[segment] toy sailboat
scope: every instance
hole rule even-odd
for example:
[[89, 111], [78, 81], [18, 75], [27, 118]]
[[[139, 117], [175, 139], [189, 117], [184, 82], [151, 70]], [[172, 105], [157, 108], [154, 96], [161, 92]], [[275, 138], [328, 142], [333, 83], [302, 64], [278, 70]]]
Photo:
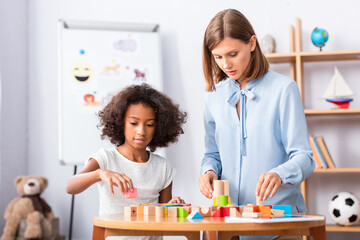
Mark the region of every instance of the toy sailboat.
[[353, 92], [350, 88], [338, 70], [336, 66], [335, 68], [335, 72], [323, 97], [327, 101], [335, 104], [341, 108], [348, 108], [350, 104], [350, 103], [353, 99], [349, 97], [355, 94]]

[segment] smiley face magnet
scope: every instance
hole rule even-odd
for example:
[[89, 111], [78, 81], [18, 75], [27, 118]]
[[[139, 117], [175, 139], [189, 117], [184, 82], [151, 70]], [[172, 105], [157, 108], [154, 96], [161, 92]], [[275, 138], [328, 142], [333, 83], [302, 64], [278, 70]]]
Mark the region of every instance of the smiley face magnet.
[[82, 82], [82, 83], [90, 81], [93, 75], [93, 69], [90, 63], [89, 63], [85, 61], [77, 61], [72, 64], [70, 71], [72, 78], [78, 82]]

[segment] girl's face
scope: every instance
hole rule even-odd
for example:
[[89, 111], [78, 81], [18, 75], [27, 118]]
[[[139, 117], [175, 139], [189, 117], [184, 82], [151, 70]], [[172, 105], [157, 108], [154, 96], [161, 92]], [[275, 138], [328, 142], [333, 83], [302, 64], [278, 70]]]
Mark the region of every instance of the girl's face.
[[256, 37], [254, 34], [250, 39], [249, 43], [245, 43], [241, 40], [228, 37], [225, 38], [217, 44], [211, 52], [214, 57], [215, 61], [221, 70], [229, 77], [240, 82], [243, 77], [242, 75], [246, 69], [250, 61], [251, 56], [251, 52], [255, 50], [256, 44]]
[[133, 104], [129, 106], [126, 112], [125, 117], [125, 125], [124, 127], [125, 141], [124, 145], [132, 148], [138, 150], [146, 150], [146, 148], [151, 141], [154, 135], [155, 131], [156, 116], [153, 108], [145, 106], [141, 103]]

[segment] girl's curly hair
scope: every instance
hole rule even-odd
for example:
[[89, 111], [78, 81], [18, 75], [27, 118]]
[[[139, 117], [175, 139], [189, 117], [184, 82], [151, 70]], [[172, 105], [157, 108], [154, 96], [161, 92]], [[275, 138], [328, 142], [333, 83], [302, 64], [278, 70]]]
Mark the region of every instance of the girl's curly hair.
[[148, 146], [152, 152], [156, 150], [157, 147], [167, 147], [169, 143], [173, 143], [177, 141], [179, 135], [184, 133], [182, 126], [186, 121], [187, 113], [180, 110], [179, 105], [174, 103], [168, 96], [154, 89], [147, 84], [144, 83], [140, 85], [132, 85], [126, 88], [113, 97], [111, 101], [106, 105], [102, 111], [99, 111], [100, 123], [98, 127], [102, 128], [101, 138], [103, 139], [107, 137], [111, 142], [117, 146], [124, 144], [125, 140], [124, 131], [125, 115], [129, 105], [141, 103], [145, 106], [150, 107], [154, 109], [156, 117], [155, 132], [152, 140]]

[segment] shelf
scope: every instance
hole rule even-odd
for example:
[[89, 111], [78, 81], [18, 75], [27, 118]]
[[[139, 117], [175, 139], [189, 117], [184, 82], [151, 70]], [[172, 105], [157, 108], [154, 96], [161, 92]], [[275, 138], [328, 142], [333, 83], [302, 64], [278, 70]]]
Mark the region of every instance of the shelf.
[[333, 61], [354, 60], [360, 60], [360, 50], [349, 50], [345, 51], [332, 51], [326, 52], [328, 51], [310, 52], [301, 52], [300, 55], [303, 61], [309, 62], [318, 61]]
[[270, 63], [284, 63], [295, 62], [296, 54], [294, 53], [268, 53], [270, 54], [265, 54], [266, 57]]
[[266, 57], [270, 63], [282, 63], [295, 62], [297, 56], [299, 56], [302, 62], [328, 61], [333, 61], [356, 60], [360, 60], [360, 50], [348, 50], [344, 51], [336, 51], [302, 52], [280, 53], [273, 53], [265, 54]]
[[[321, 51], [307, 52], [302, 52], [302, 35], [301, 20], [297, 18], [296, 21], [295, 28], [290, 26], [289, 36], [290, 36], [290, 49], [289, 53], [273, 53], [265, 54], [265, 56], [271, 64], [275, 63], [285, 63], [289, 64], [290, 76], [297, 83], [302, 101], [303, 105], [305, 106], [304, 101], [305, 95], [304, 67], [307, 62], [346, 61], [360, 61], [360, 50]], [[304, 112], [307, 118], [314, 116], [321, 116], [325, 117], [338, 116], [344, 117], [345, 116], [350, 116], [355, 117], [360, 116], [360, 109], [353, 109], [305, 109]], [[326, 169], [315, 169], [314, 173], [317, 175], [337, 173], [356, 173], [354, 174], [360, 173], [360, 168], [328, 168]], [[360, 232], [360, 225], [348, 227], [343, 227], [336, 225], [326, 225], [326, 232]], [[301, 191], [304, 197], [306, 205], [308, 206], [308, 180], [305, 180], [301, 185]]]
[[309, 109], [305, 109], [305, 115], [308, 116], [326, 115], [345, 115], [360, 114], [360, 109], [333, 109], [323, 110]]
[[336, 225], [326, 225], [326, 231], [329, 232], [360, 232], [360, 226], [358, 225], [345, 227], [344, 225], [344, 227]]
[[320, 169], [318, 168], [314, 170], [314, 173], [360, 173], [360, 168], [332, 168]]

